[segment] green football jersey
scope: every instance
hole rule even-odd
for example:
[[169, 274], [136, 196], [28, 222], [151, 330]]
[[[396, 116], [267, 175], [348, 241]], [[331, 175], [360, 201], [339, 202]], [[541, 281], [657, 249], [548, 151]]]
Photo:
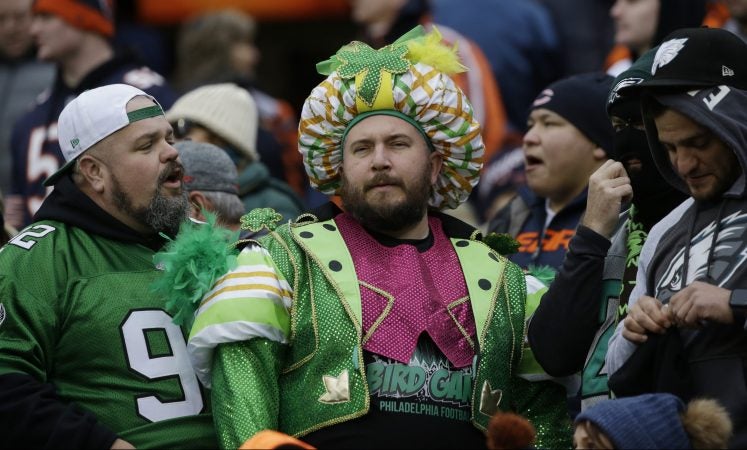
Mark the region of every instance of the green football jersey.
[[0, 321], [0, 374], [23, 373], [55, 386], [62, 401], [74, 403], [96, 415], [100, 422], [138, 448], [205, 448], [217, 446], [209, 406], [209, 394], [200, 385], [188, 360], [185, 340], [186, 332], [172, 322], [172, 317], [165, 311], [164, 301], [150, 292], [150, 285], [159, 274], [152, 261], [154, 252], [144, 246], [110, 240], [55, 221], [42, 221], [29, 226], [0, 250], [0, 312], [5, 314]]

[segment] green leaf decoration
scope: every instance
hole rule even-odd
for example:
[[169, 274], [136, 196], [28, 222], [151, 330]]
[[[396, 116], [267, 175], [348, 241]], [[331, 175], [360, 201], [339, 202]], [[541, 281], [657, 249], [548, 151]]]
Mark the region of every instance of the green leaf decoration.
[[557, 273], [556, 269], [550, 266], [544, 265], [539, 266], [531, 264], [527, 268], [527, 272], [542, 282], [546, 287], [550, 285], [554, 279]]
[[513, 237], [506, 233], [498, 233], [492, 232], [483, 237], [483, 242], [501, 255], [505, 256], [517, 252], [520, 246], [519, 242], [514, 239]]
[[405, 45], [389, 45], [377, 50], [361, 42], [356, 42], [342, 49], [335, 55], [341, 62], [337, 70], [341, 78], [346, 79], [353, 78], [361, 73], [365, 74], [357, 94], [368, 106], [372, 106], [381, 85], [382, 72], [386, 71], [393, 75], [406, 72], [412, 63], [405, 58], [408, 50]]
[[256, 208], [240, 218], [241, 229], [257, 232], [264, 228], [271, 231], [275, 230], [282, 219], [282, 215], [277, 212], [272, 208]]
[[628, 234], [626, 244], [628, 251], [626, 258], [626, 267], [638, 267], [639, 256], [648, 234], [643, 225], [637, 219], [637, 209], [635, 205], [631, 205], [627, 223], [627, 228]]

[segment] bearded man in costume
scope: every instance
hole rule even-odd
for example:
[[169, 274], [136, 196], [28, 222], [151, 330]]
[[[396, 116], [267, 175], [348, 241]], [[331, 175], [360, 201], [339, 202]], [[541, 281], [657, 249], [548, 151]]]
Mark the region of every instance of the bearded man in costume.
[[[328, 77], [312, 91], [303, 107], [298, 144], [312, 185], [323, 193], [340, 195], [344, 211], [332, 203], [278, 227], [272, 210], [256, 209], [242, 218], [244, 228], [268, 233], [219, 264], [206, 264], [214, 274], [200, 272], [210, 287], [188, 293], [194, 302], [184, 302], [180, 317], [194, 320], [188, 346], [198, 376], [212, 391], [216, 427], [223, 447], [234, 448], [270, 429], [297, 445], [325, 448], [460, 447], [485, 448], [487, 422], [498, 410], [514, 411], [527, 417], [537, 429], [537, 445], [544, 447], [571, 446], [563, 397], [555, 403], [539, 395], [534, 384], [518, 374], [523, 352], [527, 284], [522, 270], [484, 242], [480, 231], [438, 210], [458, 207], [478, 181], [484, 146], [470, 103], [448, 75], [462, 69], [452, 49], [442, 46], [437, 33], [426, 35], [418, 28], [378, 51], [358, 41], [345, 46], [317, 68]], [[187, 265], [165, 258], [166, 270], [184, 275]], [[254, 441], [247, 446], [268, 446], [267, 441]], [[179, 254], [178, 240], [169, 252]], [[181, 286], [178, 280], [162, 286]]]

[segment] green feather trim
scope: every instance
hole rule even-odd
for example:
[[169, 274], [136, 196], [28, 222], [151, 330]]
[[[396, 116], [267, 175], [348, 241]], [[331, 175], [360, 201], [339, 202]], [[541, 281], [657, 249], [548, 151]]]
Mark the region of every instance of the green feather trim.
[[500, 254], [504, 256], [515, 253], [518, 251], [520, 244], [513, 237], [506, 233], [498, 233], [492, 232], [483, 237], [482, 241], [487, 245]]
[[154, 255], [154, 263], [163, 270], [162, 276], [151, 285], [151, 290], [166, 299], [166, 310], [174, 316], [174, 323], [191, 327], [194, 320], [194, 315], [204, 297], [211, 289], [217, 279], [237, 266], [236, 258], [238, 253], [235, 246], [239, 233], [217, 226], [215, 214], [202, 211], [207, 219], [206, 223], [197, 224], [190, 221], [183, 223], [176, 239], [169, 239], [169, 243], [160, 251]]
[[531, 264], [527, 267], [527, 273], [533, 276], [543, 283], [544, 285], [549, 287], [555, 277], [557, 273], [556, 269], [550, 266], [544, 265], [538, 266]]

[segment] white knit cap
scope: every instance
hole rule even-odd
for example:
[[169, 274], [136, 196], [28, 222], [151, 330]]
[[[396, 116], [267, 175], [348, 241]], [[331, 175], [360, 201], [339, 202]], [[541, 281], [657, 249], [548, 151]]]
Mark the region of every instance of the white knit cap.
[[[65, 106], [58, 119], [58, 140], [66, 164], [44, 181], [45, 186], [54, 185], [66, 171], [70, 169], [74, 163], [76, 158], [100, 141], [117, 131], [136, 121], [163, 115], [163, 111], [157, 101], [151, 96], [132, 86], [124, 84], [112, 84], [85, 91]], [[155, 105], [127, 113], [127, 103], [137, 96], [144, 96], [154, 101]]]
[[181, 119], [186, 119], [194, 122], [208, 129], [230, 144], [244, 156], [252, 161], [258, 161], [259, 157], [256, 146], [258, 122], [258, 112], [255, 100], [247, 90], [232, 83], [219, 83], [200, 87], [186, 93], [177, 100], [166, 114], [167, 120], [172, 124]]

